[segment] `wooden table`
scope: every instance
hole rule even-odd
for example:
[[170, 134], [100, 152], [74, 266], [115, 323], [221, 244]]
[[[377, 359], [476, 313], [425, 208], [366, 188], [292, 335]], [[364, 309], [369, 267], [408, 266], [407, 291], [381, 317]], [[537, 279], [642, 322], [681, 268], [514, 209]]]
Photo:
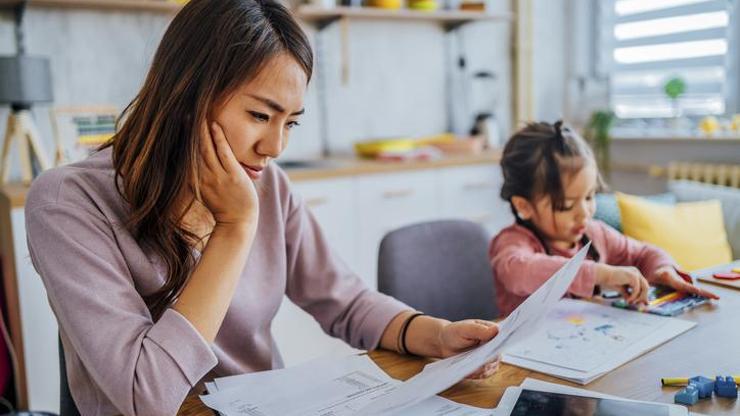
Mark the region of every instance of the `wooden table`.
[[[699, 283], [722, 297], [721, 301], [695, 309], [679, 317], [699, 323], [689, 331], [620, 367], [588, 385], [588, 389], [632, 399], [671, 403], [677, 387], [661, 387], [660, 378], [702, 375], [713, 377], [717, 375], [740, 375], [740, 291]], [[493, 377], [483, 380], [465, 380], [440, 394], [444, 397], [466, 404], [487, 408], [496, 407], [506, 387], [518, 385], [527, 377], [579, 387], [584, 387], [535, 372], [504, 364]], [[370, 357], [391, 376], [398, 379], [407, 379], [421, 370], [427, 360], [399, 355], [388, 351], [369, 352]], [[692, 411], [714, 415], [740, 415], [740, 401], [714, 397], [710, 400], [702, 400], [696, 405], [691, 407]], [[178, 414], [182, 416], [214, 415], [195, 395], [185, 401]]]

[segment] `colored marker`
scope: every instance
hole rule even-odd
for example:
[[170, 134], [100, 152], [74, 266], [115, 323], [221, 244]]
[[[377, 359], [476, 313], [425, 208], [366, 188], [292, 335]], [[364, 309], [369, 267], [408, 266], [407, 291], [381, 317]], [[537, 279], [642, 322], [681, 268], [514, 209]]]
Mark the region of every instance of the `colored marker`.
[[659, 305], [670, 301], [680, 297], [683, 297], [683, 293], [677, 292], [673, 292], [663, 296], [655, 299], [649, 302], [648, 305], [650, 307]]
[[740, 273], [734, 272], [730, 272], [732, 273], [714, 273], [713, 276], [714, 278], [722, 280], [740, 280]]
[[[689, 384], [689, 378], [674, 377], [676, 378], [661, 378], [661, 382], [663, 386], [684, 386]], [[740, 383], [740, 376], [736, 375], [732, 376], [736, 383]]]

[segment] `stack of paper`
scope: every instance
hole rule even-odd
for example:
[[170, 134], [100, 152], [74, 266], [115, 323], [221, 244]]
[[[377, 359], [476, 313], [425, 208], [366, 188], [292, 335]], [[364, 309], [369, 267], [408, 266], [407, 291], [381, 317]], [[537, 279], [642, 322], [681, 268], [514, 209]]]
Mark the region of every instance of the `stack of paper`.
[[[207, 405], [225, 416], [245, 415], [280, 416], [300, 415], [307, 416], [331, 415], [336, 416], [354, 415], [360, 408], [383, 396], [387, 391], [401, 382], [391, 378], [373, 363], [367, 355], [320, 359], [289, 369], [268, 371], [216, 379], [207, 385], [210, 395], [200, 396]], [[402, 414], [412, 416], [493, 416], [493, 409], [482, 409], [456, 403], [438, 396], [433, 396], [405, 410]]]
[[343, 416], [348, 415], [368, 416], [399, 415], [491, 415], [491, 411], [458, 405], [435, 396], [499, 355], [504, 345], [523, 341], [539, 327], [545, 317], [558, 303], [572, 282], [590, 246], [586, 245], [555, 274], [499, 325], [499, 333], [492, 340], [473, 350], [429, 364], [418, 374], [405, 382], [393, 381], [365, 357], [340, 360], [328, 358], [303, 366], [216, 380], [208, 385], [211, 394], [201, 397], [205, 404], [226, 415], [258, 415], [262, 416], [323, 415]]
[[581, 384], [586, 384], [627, 362], [673, 338], [695, 326], [693, 322], [614, 308], [589, 302], [570, 299], [562, 299], [537, 331], [524, 341], [507, 347], [502, 361], [518, 366], [548, 374]]

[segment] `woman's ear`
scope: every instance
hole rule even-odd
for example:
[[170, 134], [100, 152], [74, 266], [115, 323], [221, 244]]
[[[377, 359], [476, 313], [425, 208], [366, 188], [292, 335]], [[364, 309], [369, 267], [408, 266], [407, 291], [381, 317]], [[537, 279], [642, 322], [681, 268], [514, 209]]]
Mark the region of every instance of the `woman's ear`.
[[522, 220], [528, 220], [532, 218], [534, 212], [534, 208], [530, 202], [527, 199], [520, 196], [513, 196], [511, 199], [511, 203], [512, 203], [517, 213], [517, 216]]

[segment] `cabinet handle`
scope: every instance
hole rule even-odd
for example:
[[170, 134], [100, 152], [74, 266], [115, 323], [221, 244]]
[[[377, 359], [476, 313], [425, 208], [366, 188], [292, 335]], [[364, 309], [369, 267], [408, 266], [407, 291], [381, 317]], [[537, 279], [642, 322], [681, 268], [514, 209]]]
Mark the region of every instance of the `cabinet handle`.
[[473, 182], [467, 183], [463, 185], [463, 189], [466, 190], [470, 191], [475, 190], [487, 189], [491, 188], [492, 189], [496, 187], [496, 183], [489, 181], [483, 181], [479, 182]]
[[415, 192], [411, 189], [403, 189], [399, 190], [393, 190], [385, 191], [382, 195], [384, 199], [390, 199], [406, 197], [411, 195]]
[[310, 198], [306, 200], [306, 205], [310, 207], [315, 207], [319, 206], [324, 205], [329, 201], [327, 197], [313, 197], [315, 198]]

